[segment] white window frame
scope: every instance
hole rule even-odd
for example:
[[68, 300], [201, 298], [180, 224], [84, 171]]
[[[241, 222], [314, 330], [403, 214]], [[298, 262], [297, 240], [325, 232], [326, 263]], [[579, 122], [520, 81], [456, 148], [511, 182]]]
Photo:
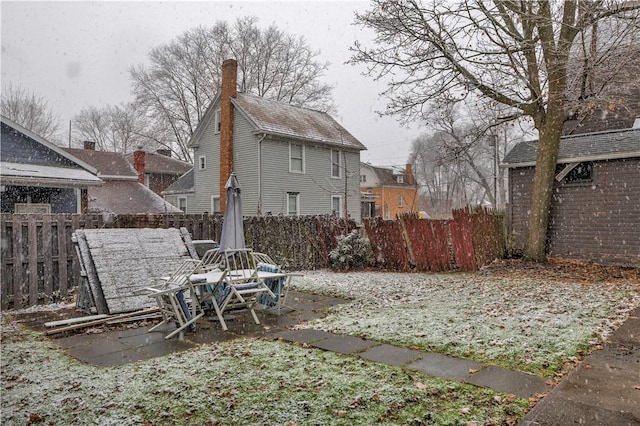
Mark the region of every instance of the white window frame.
[[366, 178], [367, 177], [366, 174], [362, 174], [364, 175], [360, 175], [360, 181], [361, 183], [365, 183], [367, 181]]
[[396, 181], [397, 179], [397, 182], [402, 184], [403, 182], [404, 184], [404, 176], [402, 175], [398, 175]]
[[[333, 215], [334, 213], [338, 217], [342, 218], [344, 216], [343, 211], [343, 196], [341, 195], [332, 195], [331, 198], [331, 211]], [[335, 209], [335, 204], [337, 200], [338, 209]]]
[[[342, 172], [342, 168], [343, 170], [341, 151], [332, 149], [330, 154], [331, 156], [331, 161], [330, 159], [331, 167], [331, 177], [334, 178], [338, 178], [336, 179], [342, 178], [343, 173]], [[337, 154], [337, 168], [338, 173], [334, 175], [334, 165], [336, 165], [334, 161], [334, 153]]]
[[[286, 214], [288, 216], [300, 216], [300, 194], [296, 192], [287, 192], [286, 195], [287, 195], [286, 204], [287, 209]], [[290, 202], [292, 197], [294, 197], [296, 206], [295, 213], [291, 213], [291, 207]]]
[[[292, 173], [305, 173], [305, 145], [291, 142], [289, 144], [289, 171]], [[293, 166], [292, 146], [300, 146], [301, 150], [301, 170], [294, 170], [292, 166]]]
[[221, 130], [221, 109], [217, 109], [214, 114], [214, 134], [219, 134]]
[[402, 194], [399, 194], [398, 197], [398, 206], [399, 208], [403, 208], [404, 206], [404, 200]]
[[201, 155], [200, 157], [199, 155], [198, 162], [199, 170], [206, 170], [206, 157], [205, 155]]
[[[184, 212], [185, 213], [187, 213], [187, 197], [185, 196], [178, 196], [178, 208]], [[181, 207], [181, 202], [184, 202], [184, 208]]]
[[[220, 201], [220, 196], [211, 196], [211, 213], [212, 215], [217, 214], [221, 214]], [[217, 200], [217, 204], [218, 208], [216, 212], [216, 202]]]

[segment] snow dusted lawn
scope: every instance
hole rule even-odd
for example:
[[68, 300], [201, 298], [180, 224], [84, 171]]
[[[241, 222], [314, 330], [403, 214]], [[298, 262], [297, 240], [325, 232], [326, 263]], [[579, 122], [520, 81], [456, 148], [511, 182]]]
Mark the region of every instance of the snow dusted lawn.
[[515, 424], [524, 414], [530, 402], [476, 387], [430, 378], [418, 373], [361, 360], [353, 356], [345, 356], [279, 341], [246, 339], [201, 346], [193, 350], [113, 368], [101, 368], [80, 363], [56, 348], [55, 344], [36, 333], [26, 332], [2, 315], [1, 400], [1, 425], [43, 424], [144, 425], [360, 425], [382, 424], [495, 425]]
[[481, 273], [471, 274], [454, 273], [444, 274], [361, 272], [337, 273], [326, 271], [310, 271], [293, 281], [294, 287], [301, 290], [350, 298], [352, 303], [336, 306], [327, 317], [302, 325], [340, 333], [354, 334], [368, 339], [451, 354], [549, 376], [562, 369], [563, 363], [591, 345], [598, 344], [625, 319], [629, 311], [640, 304], [639, 283], [577, 282], [555, 281], [525, 276], [518, 278], [493, 276]]
[[[203, 345], [188, 351], [114, 368], [101, 368], [83, 364], [65, 354], [51, 341], [16, 324], [10, 312], [2, 314], [0, 368], [0, 424], [197, 425], [359, 425], [382, 424], [495, 425], [516, 424], [523, 416], [531, 402], [476, 387], [431, 378], [414, 371], [364, 361], [354, 356], [346, 356], [281, 341], [246, 339]], [[508, 277], [483, 272], [472, 274], [412, 274], [369, 272], [335, 273], [315, 270], [293, 280], [296, 289], [351, 298], [349, 303], [333, 307], [326, 318], [300, 325], [362, 336], [370, 339], [436, 351], [525, 370], [550, 377], [579, 359], [580, 352], [603, 341], [626, 317], [629, 311], [640, 304], [638, 279], [613, 282], [596, 278], [589, 282], [550, 280], [527, 272]]]

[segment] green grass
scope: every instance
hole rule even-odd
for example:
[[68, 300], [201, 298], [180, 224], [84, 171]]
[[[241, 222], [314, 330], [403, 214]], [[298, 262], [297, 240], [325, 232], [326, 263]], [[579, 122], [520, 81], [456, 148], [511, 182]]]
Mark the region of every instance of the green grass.
[[308, 348], [284, 342], [248, 339], [202, 346], [196, 349], [142, 362], [111, 368], [100, 368], [83, 364], [67, 356], [48, 341], [36, 335], [3, 329], [2, 357], [1, 372], [3, 380], [1, 421], [3, 425], [25, 425], [30, 418], [46, 424], [152, 425], [305, 425], [436, 424], [441, 425], [514, 423], [523, 416], [530, 401], [499, 394], [490, 390], [428, 377], [419, 373], [320, 350]]

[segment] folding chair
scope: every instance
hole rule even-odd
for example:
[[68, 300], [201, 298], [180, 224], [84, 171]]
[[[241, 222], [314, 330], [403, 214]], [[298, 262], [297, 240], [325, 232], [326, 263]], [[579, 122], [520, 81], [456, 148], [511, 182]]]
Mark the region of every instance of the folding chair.
[[258, 277], [255, 263], [251, 249], [237, 249], [235, 250], [226, 250], [224, 254], [226, 277], [216, 288], [216, 293], [213, 301], [214, 309], [224, 331], [228, 330], [224, 317], [225, 312], [242, 309], [248, 309], [250, 312], [256, 324], [261, 324], [253, 308], [260, 294], [265, 293], [269, 294], [274, 298], [276, 297], [271, 291]]
[[[145, 288], [148, 296], [154, 299], [158, 305], [164, 321], [149, 329], [149, 333], [164, 324], [175, 322], [177, 328], [164, 338], [169, 339], [178, 333], [182, 333], [185, 328], [189, 331], [195, 330], [195, 322], [204, 315], [195, 292], [195, 288], [190, 281], [190, 277], [201, 262], [190, 259], [185, 261], [159, 286]], [[185, 291], [189, 291], [189, 301], [185, 297]]]
[[[263, 280], [265, 284], [276, 297], [272, 297], [267, 293], [262, 293], [258, 299], [258, 303], [268, 307], [281, 306], [286, 295], [286, 291], [285, 284], [286, 280], [285, 276], [280, 278], [268, 278]], [[266, 272], [279, 273], [283, 272], [280, 266], [273, 261], [267, 254], [258, 252], [252, 252], [258, 275], [261, 271]]]
[[217, 269], [225, 269], [227, 265], [224, 257], [224, 253], [222, 253], [217, 249], [212, 249], [205, 252], [201, 259], [199, 264], [196, 269], [195, 273], [205, 273]]

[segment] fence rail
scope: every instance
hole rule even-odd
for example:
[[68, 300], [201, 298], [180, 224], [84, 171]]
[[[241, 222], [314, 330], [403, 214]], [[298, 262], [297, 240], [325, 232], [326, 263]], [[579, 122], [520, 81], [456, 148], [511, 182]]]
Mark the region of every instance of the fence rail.
[[[80, 268], [71, 239], [72, 233], [77, 229], [114, 228], [186, 228], [194, 240], [212, 239], [218, 241], [222, 226], [222, 217], [207, 215], [165, 215], [33, 214], [1, 214], [0, 275], [0, 305], [1, 309], [26, 307], [41, 303], [50, 303], [67, 298], [76, 289]], [[364, 221], [364, 228], [374, 249], [375, 267], [394, 270], [442, 271], [455, 269], [472, 270], [504, 254], [503, 216], [487, 210], [467, 210], [454, 211], [454, 220], [423, 220], [411, 215], [402, 216], [397, 221], [384, 221], [378, 218]], [[357, 226], [355, 222], [330, 216], [299, 217], [266, 216], [244, 218], [246, 245], [258, 251], [267, 252], [279, 263], [289, 270], [319, 269], [328, 266], [328, 254], [336, 245], [336, 236], [347, 234]]]

